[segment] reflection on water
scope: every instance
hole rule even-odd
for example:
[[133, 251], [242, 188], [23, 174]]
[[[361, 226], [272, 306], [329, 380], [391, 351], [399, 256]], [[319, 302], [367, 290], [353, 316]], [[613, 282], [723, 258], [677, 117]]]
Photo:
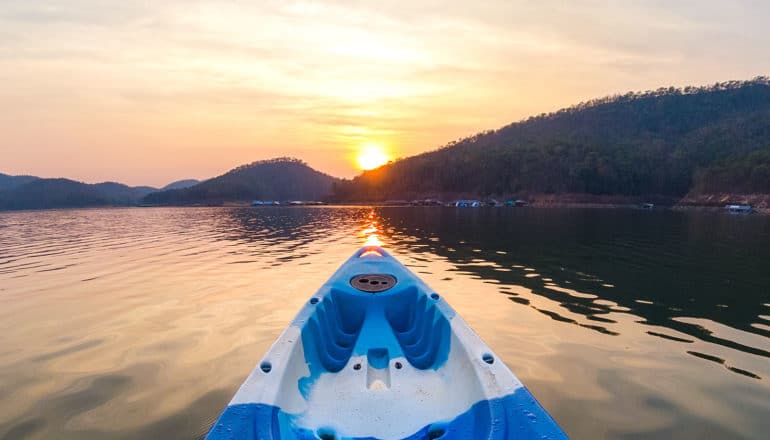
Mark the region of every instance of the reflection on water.
[[[643, 319], [645, 324], [663, 326], [680, 334], [765, 357], [770, 357], [768, 316], [762, 314], [763, 304], [770, 302], [770, 224], [766, 218], [738, 218], [720, 215], [700, 215], [664, 212], [585, 210], [506, 210], [477, 211], [467, 214], [449, 210], [411, 210], [400, 213], [390, 227], [394, 234], [407, 236], [410, 253], [426, 251], [449, 259], [459, 272], [500, 285], [499, 290], [519, 304], [530, 305], [551, 318], [612, 335], [618, 334], [611, 316], [613, 312], [631, 313]], [[541, 309], [506, 286], [525, 287], [528, 294], [551, 299], [553, 308]], [[691, 340], [650, 330], [649, 334], [683, 342]], [[720, 335], [718, 322], [730, 328]]]
[[125, 209], [1, 213], [0, 222], [0, 439], [201, 438], [245, 377], [307, 298], [360, 245], [381, 243], [443, 295], [508, 364], [573, 438], [766, 438], [770, 424], [770, 218], [697, 213], [609, 210], [291, 207], [287, 208]]

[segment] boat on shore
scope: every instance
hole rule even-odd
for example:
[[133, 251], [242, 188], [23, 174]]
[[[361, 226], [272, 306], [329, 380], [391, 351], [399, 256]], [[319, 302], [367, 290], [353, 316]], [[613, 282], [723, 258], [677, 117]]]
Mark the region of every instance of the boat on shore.
[[209, 432], [206, 440], [265, 439], [445, 439], [564, 439], [566, 435], [517, 378], [443, 298], [382, 248], [371, 246], [360, 249], [311, 297], [246, 380]]
[[505, 206], [514, 207], [524, 207], [528, 205], [528, 202], [524, 200], [518, 199], [514, 199], [516, 200], [509, 200], [505, 202]]
[[728, 212], [732, 213], [745, 214], [751, 213], [753, 210], [752, 206], [747, 204], [729, 204], [731, 205], [726, 205], [725, 208]]
[[454, 202], [453, 202], [452, 206], [457, 207], [480, 207], [482, 206], [482, 202], [478, 200], [458, 200]]

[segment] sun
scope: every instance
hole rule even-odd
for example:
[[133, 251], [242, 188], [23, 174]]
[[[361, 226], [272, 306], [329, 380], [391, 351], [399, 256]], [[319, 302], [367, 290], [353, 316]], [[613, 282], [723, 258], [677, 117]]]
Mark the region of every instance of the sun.
[[365, 170], [371, 170], [386, 164], [390, 159], [390, 158], [386, 151], [381, 145], [373, 144], [367, 144], [362, 146], [357, 156], [357, 162], [360, 169]]

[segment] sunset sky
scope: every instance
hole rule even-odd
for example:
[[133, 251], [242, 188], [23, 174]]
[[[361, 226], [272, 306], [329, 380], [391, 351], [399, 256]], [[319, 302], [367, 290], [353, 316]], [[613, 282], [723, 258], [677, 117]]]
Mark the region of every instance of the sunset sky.
[[212, 177], [241, 164], [277, 156], [296, 156], [321, 171], [347, 178], [359, 173], [358, 151], [379, 145], [395, 158], [433, 149], [451, 140], [585, 100], [614, 93], [673, 85], [700, 85], [731, 79], [746, 79], [770, 73], [770, 2], [762, 1], [433, 1], [216, 1], [0, 0], [0, 172], [48, 177], [67, 177], [92, 183], [107, 180], [159, 186], [176, 179]]

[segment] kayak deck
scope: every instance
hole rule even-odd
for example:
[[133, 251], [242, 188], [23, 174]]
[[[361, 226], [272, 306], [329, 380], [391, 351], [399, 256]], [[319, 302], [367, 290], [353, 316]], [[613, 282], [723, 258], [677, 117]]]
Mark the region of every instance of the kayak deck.
[[246, 380], [207, 436], [207, 440], [234, 439], [474, 439], [567, 438], [564, 433], [520, 382], [442, 298], [380, 247], [365, 247], [356, 252], [307, 303]]

